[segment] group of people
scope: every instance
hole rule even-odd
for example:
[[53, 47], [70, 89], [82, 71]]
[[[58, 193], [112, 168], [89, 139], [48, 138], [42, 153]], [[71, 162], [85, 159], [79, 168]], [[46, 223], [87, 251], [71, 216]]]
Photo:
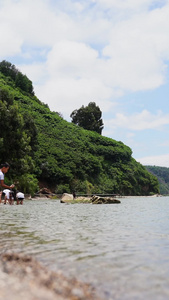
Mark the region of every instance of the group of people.
[[4, 177], [5, 175], [8, 171], [10, 167], [11, 166], [7, 163], [5, 163], [1, 165], [0, 170], [0, 203], [2, 202], [2, 198], [4, 198], [4, 204], [8, 203], [7, 202], [11, 205], [15, 203], [13, 202], [16, 201], [16, 204], [23, 204], [24, 196], [24, 194], [23, 193], [18, 191], [15, 189], [15, 185], [13, 184], [9, 186], [4, 183]]

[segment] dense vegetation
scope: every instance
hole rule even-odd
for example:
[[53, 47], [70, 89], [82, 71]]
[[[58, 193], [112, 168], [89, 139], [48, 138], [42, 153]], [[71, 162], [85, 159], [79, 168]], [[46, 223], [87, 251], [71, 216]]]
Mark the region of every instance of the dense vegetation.
[[23, 92], [24, 91], [29, 93], [32, 95], [34, 95], [33, 87], [31, 79], [30, 81], [27, 76], [22, 74], [18, 69], [16, 69], [15, 65], [11, 64], [11, 63], [4, 60], [0, 64], [0, 72], [1, 72], [6, 76], [11, 78], [15, 84], [15, 86], [21, 88]]
[[75, 124], [76, 124], [85, 129], [97, 132], [97, 133], [101, 134], [104, 127], [103, 125], [102, 114], [101, 110], [100, 109], [96, 104], [95, 102], [90, 102], [87, 107], [82, 106], [81, 108], [77, 110], [77, 109], [72, 112], [70, 116], [72, 118], [72, 122]]
[[168, 195], [169, 193], [169, 168], [165, 167], [153, 166], [145, 166], [147, 170], [157, 177], [157, 178], [159, 182], [159, 184], [160, 194], [164, 195]]
[[33, 193], [38, 189], [38, 185], [49, 187], [56, 193], [69, 192], [75, 191], [78, 193], [104, 193], [132, 195], [147, 195], [159, 192], [157, 179], [140, 164], [136, 162], [132, 156], [132, 152], [130, 148], [122, 143], [103, 136], [93, 131], [86, 130], [72, 123], [67, 122], [56, 112], [51, 112], [48, 106], [37, 99], [33, 92], [33, 89], [22, 88], [22, 80], [25, 81], [25, 75], [20, 76], [21, 80], [19, 86], [13, 73], [19, 74], [15, 67], [7, 63], [5, 68], [5, 62], [3, 62], [3, 70], [0, 63], [0, 121], [1, 125], [0, 138], [0, 162], [8, 161], [12, 167], [6, 177], [9, 182], [15, 180], [19, 189], [25, 192], [29, 192]]

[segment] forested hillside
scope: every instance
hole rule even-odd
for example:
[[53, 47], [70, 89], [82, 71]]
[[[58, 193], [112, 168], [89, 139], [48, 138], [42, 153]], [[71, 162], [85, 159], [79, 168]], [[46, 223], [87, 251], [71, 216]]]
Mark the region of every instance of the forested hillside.
[[169, 168], [165, 167], [153, 166], [145, 166], [147, 170], [157, 177], [157, 178], [159, 182], [159, 184], [160, 194], [165, 195], [169, 195]]
[[56, 112], [51, 112], [48, 106], [40, 101], [34, 94], [31, 81], [11, 64], [6, 62], [0, 63], [0, 121], [1, 125], [0, 138], [0, 162], [9, 161], [11, 168], [6, 178], [9, 182], [15, 180], [18, 188], [25, 192], [35, 193], [38, 189], [38, 185], [42, 186], [50, 187], [52, 191], [58, 193], [75, 191], [78, 193], [106, 193], [128, 195], [148, 195], [159, 192], [158, 183], [156, 177], [147, 171], [141, 164], [136, 162], [132, 156], [132, 152], [130, 148], [122, 143], [103, 136], [95, 132], [84, 129], [72, 123], [67, 122]]

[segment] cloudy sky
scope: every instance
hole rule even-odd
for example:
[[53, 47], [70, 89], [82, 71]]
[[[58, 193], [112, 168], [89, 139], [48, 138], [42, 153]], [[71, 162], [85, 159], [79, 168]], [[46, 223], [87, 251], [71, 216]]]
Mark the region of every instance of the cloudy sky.
[[12, 63], [33, 82], [35, 94], [42, 102], [47, 103], [52, 111], [60, 112], [65, 120], [71, 122], [70, 115], [74, 109], [79, 109], [82, 105], [86, 106], [90, 102], [94, 102], [101, 108], [104, 125], [103, 135], [124, 143], [133, 149], [133, 157], [143, 164], [163, 166], [169, 167], [169, 50], [169, 0], [38, 0], [0, 0], [0, 61], [6, 60]]

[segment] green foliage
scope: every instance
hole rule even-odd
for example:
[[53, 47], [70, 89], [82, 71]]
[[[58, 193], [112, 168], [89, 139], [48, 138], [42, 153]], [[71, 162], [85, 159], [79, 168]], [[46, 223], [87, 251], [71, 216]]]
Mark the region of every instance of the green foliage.
[[81, 108], [77, 110], [77, 109], [72, 112], [70, 116], [72, 118], [72, 122], [77, 125], [84, 128], [84, 129], [94, 131], [100, 134], [102, 134], [101, 133], [103, 129], [103, 122], [101, 118], [102, 117], [102, 113], [99, 107], [97, 106], [96, 106], [95, 102], [90, 102], [87, 107], [82, 106]]
[[8, 76], [15, 81], [17, 73], [18, 73], [18, 71], [15, 66], [16, 65], [12, 65], [10, 62], [3, 60], [4, 61], [0, 62], [0, 72], [6, 76], [7, 78]]
[[18, 86], [21, 90], [33, 95], [34, 95], [32, 82], [29, 80], [27, 76], [22, 74], [19, 70], [17, 70], [15, 66], [11, 64], [11, 63], [4, 60], [0, 63], [0, 72], [6, 76], [8, 76], [12, 79], [16, 86], [17, 88]]
[[33, 95], [34, 94], [33, 89], [32, 82], [28, 79], [26, 75], [24, 75], [20, 72], [18, 72], [16, 76], [15, 81], [16, 87], [18, 87], [24, 91]]
[[159, 183], [160, 194], [164, 195], [168, 195], [169, 193], [169, 168], [165, 167], [153, 166], [145, 166], [147, 170], [157, 178]]
[[55, 191], [56, 194], [70, 193], [71, 192], [70, 189], [69, 184], [61, 184], [59, 185], [58, 185], [57, 189]]
[[[132, 152], [130, 148], [122, 143], [106, 137], [101, 136], [100, 132], [86, 130], [81, 127], [66, 121], [56, 112], [51, 112], [48, 106], [31, 94], [33, 93], [26, 94], [20, 86], [19, 90], [14, 83], [12, 76], [16, 69], [11, 65], [9, 65], [9, 71], [5, 63], [4, 74], [0, 73], [0, 120], [1, 124], [0, 139], [0, 162], [7, 161], [12, 165], [7, 179], [11, 178], [19, 182], [21, 190], [31, 193], [38, 190], [36, 179], [58, 193], [76, 191], [76, 193], [92, 194], [95, 193], [102, 193], [130, 195], [148, 195], [151, 193], [158, 193], [159, 190], [157, 178], [151, 174], [140, 164], [135, 161], [132, 157]], [[102, 116], [98, 113], [99, 118]], [[93, 108], [97, 108], [95, 104]]]
[[20, 192], [21, 191], [26, 194], [31, 194], [31, 196], [34, 196], [35, 192], [37, 192], [38, 188], [38, 181], [36, 177], [34, 175], [30, 174], [25, 174], [17, 178], [17, 188]]
[[24, 123], [22, 114], [20, 114], [18, 108], [17, 104], [13, 103], [13, 102], [7, 91], [0, 88], [0, 95], [4, 95], [4, 91], [6, 95], [6, 102], [1, 96], [0, 101], [0, 119], [1, 129], [0, 136], [2, 145], [1, 148], [1, 156], [3, 161], [5, 157], [9, 162], [9, 160], [13, 160], [18, 158], [20, 157], [24, 157], [28, 154], [30, 150], [29, 143], [30, 139], [24, 130]]
[[[36, 141], [36, 134], [35, 125], [30, 115], [29, 118], [27, 114], [24, 119], [24, 115], [19, 112], [18, 104], [14, 102], [14, 98], [12, 92], [6, 87], [0, 87], [0, 122], [1, 126], [0, 137], [0, 158], [1, 162], [8, 161], [11, 165], [11, 170], [8, 176], [14, 179], [18, 176], [34, 171], [33, 152], [32, 153], [33, 146], [35, 149]], [[29, 190], [29, 182], [27, 182], [27, 187]], [[33, 142], [32, 148], [30, 147]]]

